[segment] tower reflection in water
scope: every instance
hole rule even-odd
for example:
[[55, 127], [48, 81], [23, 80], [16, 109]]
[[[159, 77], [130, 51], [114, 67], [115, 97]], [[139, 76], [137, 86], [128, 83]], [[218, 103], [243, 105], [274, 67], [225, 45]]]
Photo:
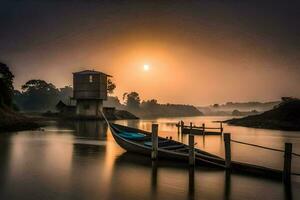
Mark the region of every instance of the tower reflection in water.
[[107, 131], [108, 127], [106, 122], [102, 121], [88, 120], [83, 120], [75, 122], [75, 127], [76, 129], [75, 136], [82, 138], [85, 138], [99, 140], [106, 140], [107, 135]]

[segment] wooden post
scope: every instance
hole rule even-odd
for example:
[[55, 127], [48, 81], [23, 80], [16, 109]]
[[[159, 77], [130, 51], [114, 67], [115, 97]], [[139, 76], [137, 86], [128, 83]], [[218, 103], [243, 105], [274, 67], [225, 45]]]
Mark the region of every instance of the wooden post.
[[194, 135], [192, 133], [192, 123], [190, 123], [190, 127], [189, 142], [189, 164], [190, 166], [194, 166], [195, 164], [195, 158], [194, 143]]
[[152, 167], [151, 182], [151, 187], [153, 191], [156, 191], [157, 187], [157, 164], [158, 166], [157, 162], [159, 161], [156, 160], [154, 161], [152, 161]]
[[283, 179], [285, 183], [289, 183], [291, 179], [291, 168], [292, 152], [292, 143], [285, 143], [284, 161], [283, 178]]
[[177, 132], [179, 136], [180, 133], [180, 120], [177, 125]]
[[231, 148], [230, 143], [231, 137], [230, 133], [224, 133], [224, 137], [225, 151], [225, 166], [228, 170], [231, 166]]
[[154, 161], [155, 160], [157, 159], [158, 147], [158, 124], [152, 124], [152, 148], [151, 157]]
[[221, 137], [223, 133], [223, 126], [221, 121], [220, 123], [220, 133]]
[[181, 134], [183, 134], [184, 124], [183, 120], [182, 122], [181, 120]]
[[203, 123], [202, 126], [203, 132], [203, 136], [205, 136], [205, 123]]
[[189, 199], [196, 199], [194, 198], [195, 186], [195, 168], [194, 166], [190, 166], [189, 169]]

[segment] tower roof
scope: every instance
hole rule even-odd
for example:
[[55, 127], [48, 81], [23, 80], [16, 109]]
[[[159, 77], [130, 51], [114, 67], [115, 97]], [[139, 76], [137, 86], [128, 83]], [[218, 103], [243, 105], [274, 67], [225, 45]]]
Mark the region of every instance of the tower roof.
[[105, 73], [93, 70], [85, 70], [81, 71], [72, 73], [75, 74], [91, 74], [91, 75], [95, 74], [99, 75], [97, 74], [102, 74], [108, 76], [109, 77], [113, 77], [111, 75], [105, 74]]

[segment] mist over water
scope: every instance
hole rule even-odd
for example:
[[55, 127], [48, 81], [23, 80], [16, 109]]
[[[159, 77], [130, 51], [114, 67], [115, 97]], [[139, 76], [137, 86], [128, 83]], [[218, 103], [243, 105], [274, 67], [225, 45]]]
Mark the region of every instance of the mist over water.
[[[176, 163], [169, 161], [152, 162], [148, 157], [127, 153], [116, 144], [106, 124], [102, 122], [88, 121], [78, 122], [52, 122], [42, 131], [25, 131], [0, 135], [0, 158], [1, 162], [0, 171], [0, 199], [57, 199], [255, 199], [296, 199], [300, 198], [300, 178], [292, 176], [292, 188], [285, 188], [281, 182], [247, 175], [229, 174], [224, 171], [197, 166], [195, 171], [189, 169], [186, 163]], [[275, 148], [283, 149], [285, 142], [293, 142], [293, 152], [300, 153], [300, 133], [238, 127], [224, 125], [224, 132], [230, 132], [233, 139]], [[151, 123], [159, 123], [159, 135], [166, 137], [171, 135], [173, 139], [187, 143], [187, 136], [178, 135], [175, 123], [182, 119], [187, 125], [190, 121], [200, 126], [204, 121], [207, 126], [219, 126], [211, 121], [227, 119], [226, 117], [190, 117], [186, 118], [166, 118], [151, 120], [128, 120], [116, 121], [118, 123], [147, 130], [151, 130]], [[233, 160], [248, 162], [278, 169], [282, 168], [283, 154], [236, 144], [232, 144]], [[197, 147], [218, 155], [223, 156], [223, 139], [219, 136], [206, 136], [204, 141], [202, 136], [195, 136]], [[300, 172], [300, 158], [292, 158], [293, 172]]]

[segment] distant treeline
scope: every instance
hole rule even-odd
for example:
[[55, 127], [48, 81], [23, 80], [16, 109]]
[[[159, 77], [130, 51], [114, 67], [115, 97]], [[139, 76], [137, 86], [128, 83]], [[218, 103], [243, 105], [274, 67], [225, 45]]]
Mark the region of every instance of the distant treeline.
[[169, 117], [190, 116], [196, 116], [203, 115], [203, 113], [201, 112], [195, 107], [191, 105], [173, 104], [159, 104], [157, 100], [155, 99], [141, 101], [139, 94], [136, 92], [133, 92], [129, 93], [124, 93], [123, 98], [123, 103], [122, 105], [117, 97], [109, 97], [109, 100], [104, 104], [107, 106], [112, 106], [120, 109], [124, 109], [129, 111], [141, 118], [165, 117]]
[[14, 90], [14, 101], [18, 108], [22, 111], [26, 111], [41, 112], [50, 110], [54, 110], [57, 103], [61, 100], [68, 103], [70, 98], [73, 94], [73, 90], [71, 86], [66, 86], [63, 88], [56, 88], [56, 86], [43, 80], [28, 80], [22, 87], [22, 91]]
[[228, 102], [224, 104], [214, 104], [209, 106], [203, 107], [198, 107], [198, 109], [204, 113], [206, 115], [232, 115], [236, 116], [241, 115], [251, 115], [263, 112], [269, 110], [270, 110], [280, 103], [282, 101], [273, 101], [271, 102]]
[[272, 109], [275, 105], [277, 105], [282, 101], [274, 101], [270, 102], [228, 102], [224, 104], [214, 104], [209, 107], [216, 110], [221, 110], [225, 111], [232, 110], [247, 111], [253, 110], [262, 111], [268, 110]]
[[150, 105], [146, 102], [142, 102], [140, 108], [135, 111], [131, 111], [135, 114], [140, 117], [172, 117], [191, 116], [199, 116], [204, 114], [201, 112], [195, 107], [191, 105], [170, 104], [156, 104], [149, 106]]
[[72, 88], [68, 86], [58, 89], [54, 85], [43, 80], [31, 80], [26, 82], [22, 87], [22, 91], [14, 90], [13, 84], [14, 76], [7, 65], [3, 63], [0, 63], [0, 108], [13, 111], [11, 110], [37, 111], [50, 110], [54, 108], [56, 104], [60, 99], [66, 101], [72, 96]]
[[[14, 91], [12, 96], [16, 106], [19, 110], [27, 112], [38, 112], [55, 111], [57, 103], [61, 101], [68, 105], [73, 94], [73, 88], [70, 86], [66, 86], [62, 88], [57, 88], [54, 84], [46, 82], [47, 81], [36, 79], [38, 80], [29, 80], [22, 86], [21, 91], [15, 90]], [[138, 93], [132, 92], [123, 94], [123, 103], [121, 103], [118, 97], [109, 96], [107, 101], [104, 102], [104, 106], [111, 107], [116, 107], [117, 109], [124, 110], [131, 112], [139, 117], [155, 117], [186, 116], [190, 116], [203, 115], [196, 107], [189, 105], [164, 104], [160, 104], [154, 99], [150, 100], [142, 101], [141, 100]], [[111, 95], [116, 86], [110, 79], [108, 85], [108, 91]]]
[[[46, 82], [47, 81], [36, 79], [27, 81], [22, 87], [22, 91], [14, 90], [13, 97], [15, 103], [18, 109], [22, 111], [37, 112], [51, 111], [55, 111], [57, 103], [60, 101], [64, 102], [66, 104], [70, 104], [71, 99], [73, 95], [73, 88], [70, 86], [66, 86], [62, 88], [57, 88], [54, 84]], [[111, 94], [115, 87], [115, 84], [110, 80], [108, 80], [108, 92]]]

